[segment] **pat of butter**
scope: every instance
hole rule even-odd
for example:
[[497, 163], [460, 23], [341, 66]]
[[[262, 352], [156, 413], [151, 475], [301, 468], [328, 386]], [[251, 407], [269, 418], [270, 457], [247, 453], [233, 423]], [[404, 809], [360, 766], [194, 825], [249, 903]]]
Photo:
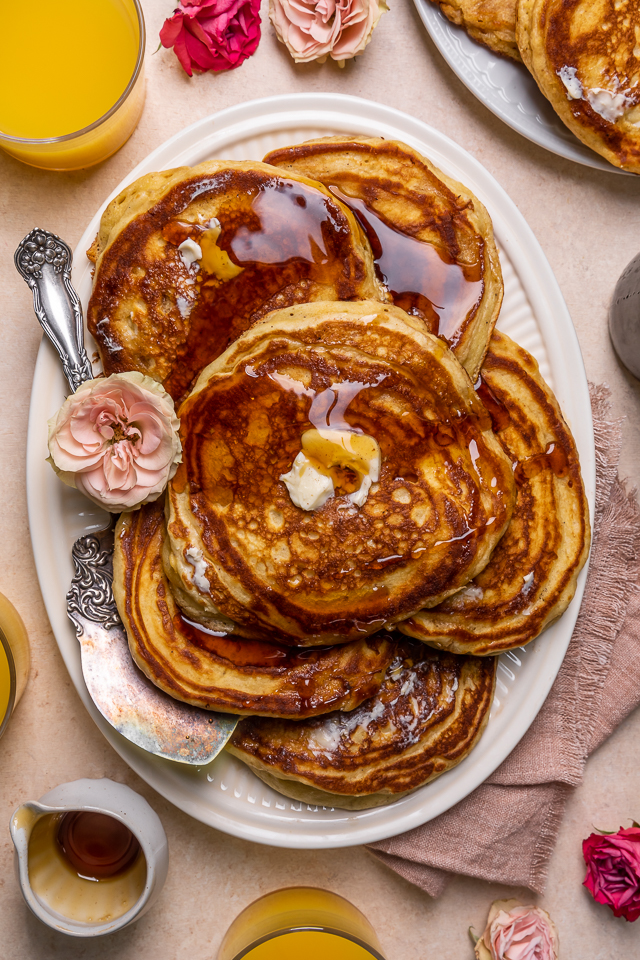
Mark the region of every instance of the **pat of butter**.
[[[286, 485], [293, 503], [304, 510], [318, 510], [335, 494], [336, 487], [345, 487], [345, 474], [340, 471], [350, 471], [349, 476], [356, 475], [360, 482], [355, 490], [345, 496], [355, 506], [362, 507], [366, 501], [372, 484], [379, 480], [381, 457], [380, 449], [376, 440], [370, 436], [349, 431], [326, 428], [307, 430], [301, 437], [302, 451], [296, 456], [291, 470], [280, 478]], [[347, 491], [352, 483], [347, 480]]]
[[184, 263], [188, 267], [193, 263], [200, 260], [202, 257], [202, 250], [199, 244], [189, 237], [179, 245], [178, 250]]
[[192, 576], [192, 582], [202, 593], [210, 593], [210, 582], [206, 577], [207, 567], [202, 550], [194, 547], [191, 547], [186, 550], [185, 556], [188, 562], [194, 569]]
[[615, 123], [617, 119], [624, 114], [627, 106], [632, 101], [622, 92], [614, 92], [601, 88], [594, 88], [587, 91], [587, 99], [592, 108], [597, 114], [610, 123]]
[[202, 250], [201, 257], [201, 267], [205, 272], [213, 275], [219, 280], [223, 281], [232, 279], [242, 273], [244, 268], [234, 264], [226, 251], [219, 247], [217, 242], [221, 233], [221, 225], [217, 218], [212, 218], [208, 224], [208, 229], [201, 235], [200, 240]]
[[583, 95], [583, 86], [580, 80], [577, 76], [577, 69], [574, 67], [564, 66], [556, 73], [566, 88], [567, 94], [567, 99], [572, 100], [582, 99]]
[[292, 501], [296, 506], [304, 510], [309, 511], [320, 509], [334, 493], [334, 487], [332, 478], [319, 472], [301, 450], [296, 457], [289, 472], [279, 477], [285, 483]]

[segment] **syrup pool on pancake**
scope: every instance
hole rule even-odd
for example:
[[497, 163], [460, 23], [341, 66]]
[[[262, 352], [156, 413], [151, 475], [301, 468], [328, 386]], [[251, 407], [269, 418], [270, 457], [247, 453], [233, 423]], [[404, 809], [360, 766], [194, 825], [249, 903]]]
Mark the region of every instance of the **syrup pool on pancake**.
[[503, 297], [502, 275], [490, 215], [482, 203], [464, 184], [456, 181], [407, 144], [378, 137], [337, 136], [319, 139], [270, 151], [264, 160], [290, 175], [301, 174], [319, 182], [351, 209], [372, 247], [378, 279], [392, 302], [426, 323], [428, 330], [446, 341], [472, 380], [476, 380]]
[[484, 291], [482, 259], [471, 265], [459, 264], [441, 248], [402, 232], [389, 223], [364, 200], [349, 196], [334, 184], [328, 189], [352, 210], [364, 229], [372, 249], [378, 275], [389, 291], [393, 302], [408, 313], [424, 320], [429, 330], [453, 346], [458, 342], [464, 325], [473, 318], [479, 307]]
[[[386, 296], [376, 277], [371, 250], [352, 212], [320, 185], [298, 175], [284, 176], [266, 163], [211, 161], [194, 168], [147, 175], [127, 188], [104, 212], [98, 237], [94, 287], [88, 310], [88, 327], [96, 339], [106, 373], [137, 369], [161, 381], [174, 399], [184, 398], [198, 374], [252, 324], [276, 308], [318, 300], [347, 300]], [[133, 218], [124, 211], [137, 210]]]
[[[277, 180], [247, 194], [232, 217], [217, 221], [213, 229], [202, 231], [199, 225], [193, 225], [189, 238], [195, 236], [201, 243], [201, 258], [193, 262], [192, 272], [199, 286], [199, 300], [190, 312], [190, 329], [186, 347], [178, 355], [179, 362], [165, 385], [173, 397], [182, 395], [197, 372], [221, 353], [248, 325], [246, 318], [256, 319], [256, 306], [260, 316], [262, 303], [277, 295], [284, 286], [312, 277], [321, 281], [331, 272], [331, 257], [327, 250], [326, 226], [336, 227], [326, 197], [320, 192], [286, 180]], [[171, 238], [172, 221], [163, 228], [164, 239]]]

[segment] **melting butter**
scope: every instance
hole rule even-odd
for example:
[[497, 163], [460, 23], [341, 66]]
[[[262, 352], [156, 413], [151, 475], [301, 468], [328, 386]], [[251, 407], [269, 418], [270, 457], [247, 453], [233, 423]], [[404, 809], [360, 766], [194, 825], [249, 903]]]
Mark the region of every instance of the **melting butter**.
[[240, 274], [244, 268], [233, 263], [227, 252], [219, 247], [217, 243], [221, 232], [221, 226], [218, 219], [214, 218], [209, 221], [209, 228], [202, 233], [199, 238], [201, 250], [200, 266], [204, 272], [211, 274], [223, 281], [232, 279]]
[[366, 501], [371, 485], [379, 480], [381, 457], [380, 449], [376, 440], [368, 435], [328, 428], [307, 430], [301, 437], [302, 449], [295, 459], [291, 470], [280, 477], [287, 487], [290, 497], [295, 505], [307, 511], [320, 509], [335, 493], [336, 489], [341, 490], [354, 506], [363, 506]]
[[183, 261], [188, 268], [195, 262], [200, 260], [202, 256], [202, 251], [200, 245], [191, 238], [187, 238], [178, 246], [178, 250]]
[[334, 493], [333, 481], [330, 476], [319, 471], [301, 450], [296, 457], [289, 472], [279, 477], [285, 483], [292, 501], [296, 506], [304, 510], [309, 511], [320, 509]]

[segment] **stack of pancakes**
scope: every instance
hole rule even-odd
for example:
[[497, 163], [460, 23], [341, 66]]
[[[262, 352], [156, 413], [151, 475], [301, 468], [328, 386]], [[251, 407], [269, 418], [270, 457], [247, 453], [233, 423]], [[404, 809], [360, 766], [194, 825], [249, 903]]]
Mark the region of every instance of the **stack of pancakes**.
[[636, 173], [640, 172], [640, 23], [637, 0], [487, 0], [434, 0], [450, 20], [463, 26], [472, 38], [486, 45], [493, 51], [524, 63], [562, 121], [584, 143], [618, 167]]
[[[494, 329], [502, 298], [502, 278], [489, 215], [477, 198], [406, 145], [379, 139], [331, 137], [273, 152], [264, 163], [212, 162], [141, 178], [107, 208], [93, 252], [97, 264], [88, 318], [107, 373], [138, 369], [162, 382], [178, 402], [184, 460], [162, 500], [121, 516], [115, 535], [114, 591], [134, 661], [153, 683], [186, 704], [243, 716], [228, 748], [268, 783], [297, 800], [357, 809], [391, 802], [457, 764], [476, 745], [490, 714], [497, 653], [529, 642], [565, 610], [589, 548], [589, 520], [575, 444], [533, 357]], [[305, 469], [314, 481], [302, 496]]]

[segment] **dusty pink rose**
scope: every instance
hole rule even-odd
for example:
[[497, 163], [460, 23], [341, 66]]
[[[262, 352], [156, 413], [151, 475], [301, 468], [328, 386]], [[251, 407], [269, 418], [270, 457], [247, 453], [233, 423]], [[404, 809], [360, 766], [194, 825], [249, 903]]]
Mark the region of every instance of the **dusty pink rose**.
[[181, 446], [178, 434], [179, 422], [175, 414], [173, 401], [160, 384], [138, 372], [127, 372], [85, 382], [65, 402], [56, 415], [49, 420], [49, 462], [63, 482], [78, 489], [101, 507], [111, 512], [130, 510], [158, 498], [175, 472], [181, 459]]
[[558, 960], [558, 938], [556, 929], [548, 913], [540, 908], [533, 906], [524, 906], [516, 900], [494, 901], [491, 907], [486, 928], [482, 937], [477, 941], [475, 949], [477, 960]]
[[172, 48], [188, 76], [192, 76], [193, 72], [222, 71], [236, 68], [256, 50], [260, 40], [260, 0], [210, 0], [206, 2], [193, 2], [189, 0], [180, 0], [181, 5], [175, 9], [172, 17], [166, 20], [159, 34], [162, 45], [166, 48]]
[[584, 883], [596, 901], [610, 907], [616, 917], [623, 917], [628, 921], [635, 921], [640, 915], [640, 828], [634, 827], [626, 829], [621, 828], [616, 834], [608, 835], [592, 834], [583, 841], [583, 855], [588, 868]]
[[388, 10], [385, 0], [269, 0], [269, 15], [279, 40], [284, 43], [296, 62], [308, 62], [316, 59], [323, 63], [328, 56], [344, 65], [344, 61], [361, 53], [371, 38], [372, 32], [382, 14]]

